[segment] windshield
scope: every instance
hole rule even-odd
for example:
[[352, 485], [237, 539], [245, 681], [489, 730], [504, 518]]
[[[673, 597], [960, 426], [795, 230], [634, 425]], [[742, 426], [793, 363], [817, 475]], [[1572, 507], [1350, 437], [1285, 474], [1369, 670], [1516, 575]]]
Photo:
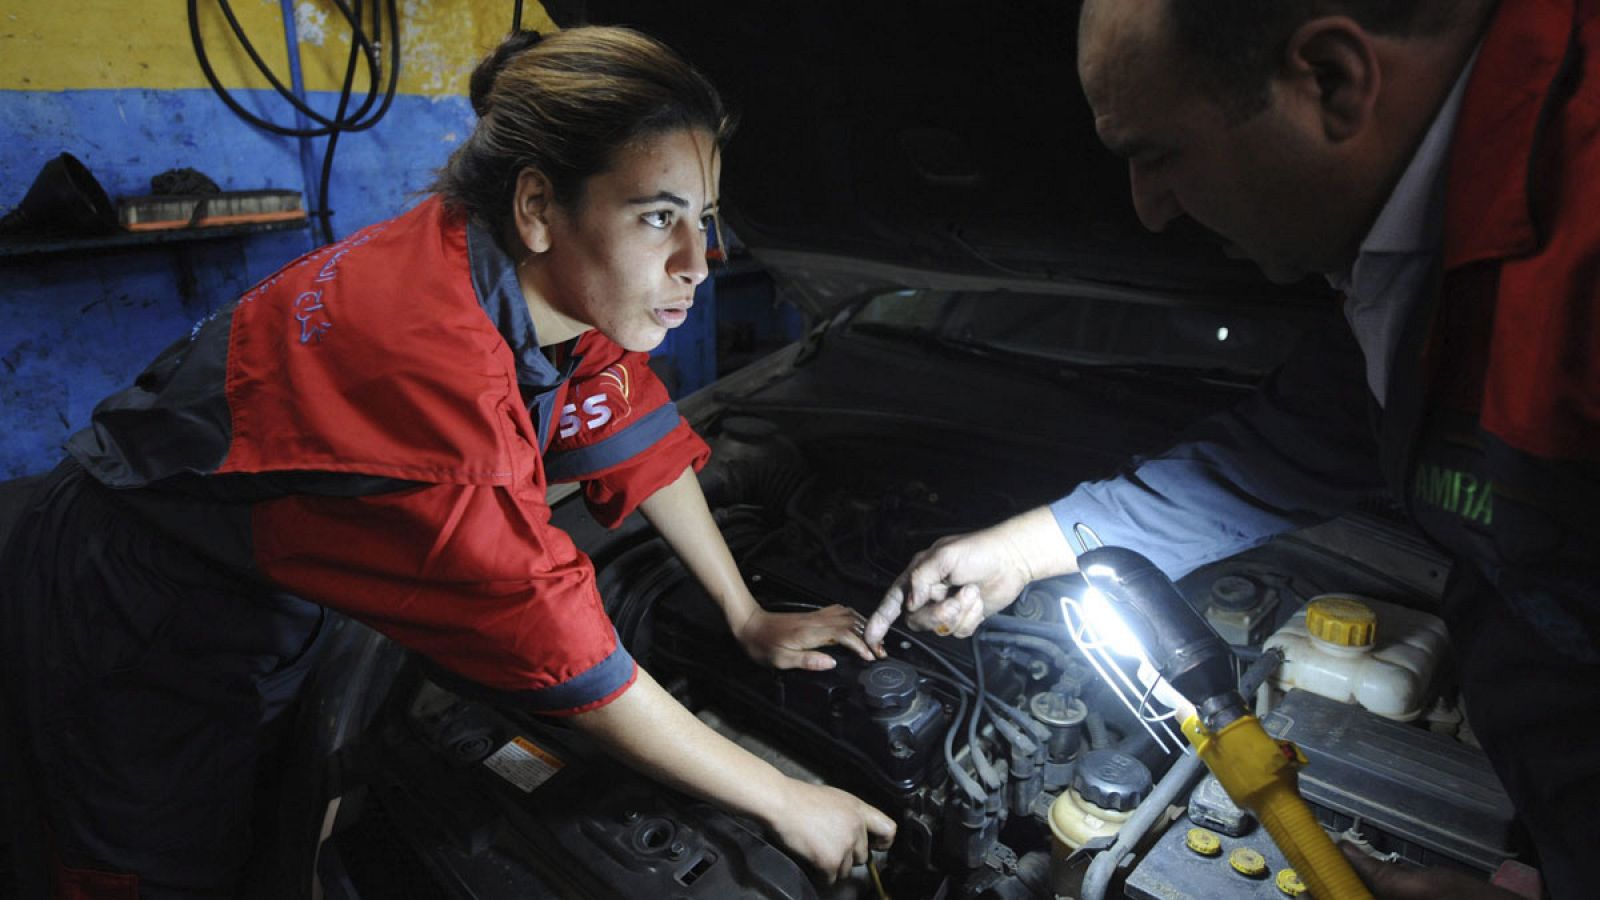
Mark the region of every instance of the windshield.
[[851, 328], [903, 331], [967, 345], [1031, 357], [1089, 365], [1140, 366], [1216, 371], [1256, 376], [1268, 373], [1283, 361], [1302, 332], [1326, 317], [1292, 305], [1247, 307], [1159, 305], [1131, 300], [1092, 299], [1056, 294], [1030, 294], [1000, 291], [964, 291], [908, 289], [882, 293], [866, 301], [851, 319]]

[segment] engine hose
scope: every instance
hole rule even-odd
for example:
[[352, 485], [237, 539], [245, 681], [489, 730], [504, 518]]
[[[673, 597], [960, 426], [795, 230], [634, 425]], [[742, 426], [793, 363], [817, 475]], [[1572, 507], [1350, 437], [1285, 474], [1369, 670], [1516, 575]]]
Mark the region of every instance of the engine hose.
[[1104, 900], [1108, 886], [1122, 859], [1129, 855], [1155, 823], [1178, 798], [1192, 788], [1207, 769], [1196, 754], [1184, 752], [1157, 784], [1151, 793], [1122, 825], [1112, 846], [1095, 857], [1087, 869], [1082, 885], [1081, 900]]
[[1168, 764], [1170, 754], [1168, 750], [1156, 742], [1155, 738], [1145, 728], [1138, 728], [1130, 731], [1114, 744], [1114, 749], [1118, 752], [1137, 759], [1154, 773], [1160, 773]]
[[1008, 615], [995, 615], [985, 621], [985, 627], [993, 631], [1001, 631], [1028, 635], [1045, 639], [1063, 647], [1068, 639], [1066, 625], [1059, 623], [1041, 622], [1019, 618]]
[[1085, 719], [1085, 727], [1089, 738], [1090, 748], [1094, 750], [1106, 749], [1112, 745], [1109, 733], [1104, 717], [1098, 710], [1090, 709]]
[[991, 722], [996, 732], [1000, 734], [1007, 743], [1024, 755], [1033, 756], [1039, 749], [1041, 745], [1034, 741], [1017, 726], [1007, 721], [1005, 717], [991, 715]]
[[1001, 712], [1017, 726], [1027, 731], [1034, 741], [1041, 744], [1047, 743], [1050, 737], [1050, 730], [1036, 718], [1029, 714], [1024, 713], [1016, 707], [991, 695], [987, 699], [989, 706]]
[[1054, 641], [1036, 635], [1024, 633], [993, 632], [986, 630], [976, 636], [985, 641], [1010, 645], [1041, 653], [1049, 657], [1052, 664], [1058, 669], [1065, 669], [1070, 665], [1071, 657], [1064, 648]]
[[1239, 684], [1240, 695], [1247, 698], [1252, 697], [1263, 683], [1276, 672], [1284, 660], [1284, 654], [1281, 649], [1275, 647], [1261, 654], [1241, 676]]

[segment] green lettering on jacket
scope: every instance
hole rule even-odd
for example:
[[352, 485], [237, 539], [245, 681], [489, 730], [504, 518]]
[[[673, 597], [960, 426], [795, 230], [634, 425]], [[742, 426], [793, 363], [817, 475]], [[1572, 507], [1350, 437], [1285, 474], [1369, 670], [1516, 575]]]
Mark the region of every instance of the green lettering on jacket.
[[1413, 478], [1413, 495], [1417, 501], [1484, 526], [1492, 526], [1493, 506], [1493, 486], [1491, 482], [1482, 481], [1472, 473], [1424, 463], [1418, 466]]

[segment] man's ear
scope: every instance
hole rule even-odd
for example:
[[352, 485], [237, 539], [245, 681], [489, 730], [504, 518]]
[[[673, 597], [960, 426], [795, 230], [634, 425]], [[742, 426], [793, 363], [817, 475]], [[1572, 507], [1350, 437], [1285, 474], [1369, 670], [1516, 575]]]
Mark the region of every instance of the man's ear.
[[512, 224], [521, 243], [531, 252], [537, 254], [548, 251], [551, 239], [548, 215], [554, 203], [551, 184], [544, 174], [533, 168], [524, 168], [518, 173], [513, 193]]
[[1371, 123], [1382, 84], [1380, 63], [1372, 38], [1357, 22], [1345, 16], [1328, 16], [1307, 21], [1291, 35], [1285, 49], [1283, 74], [1315, 101], [1325, 137], [1331, 141], [1340, 142], [1353, 138]]

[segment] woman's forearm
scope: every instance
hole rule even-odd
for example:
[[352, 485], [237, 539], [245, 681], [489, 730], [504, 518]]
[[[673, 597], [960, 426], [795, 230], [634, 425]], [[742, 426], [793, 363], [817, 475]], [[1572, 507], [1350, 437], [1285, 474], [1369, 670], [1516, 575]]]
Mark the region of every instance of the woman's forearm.
[[602, 744], [617, 759], [664, 784], [737, 813], [752, 816], [772, 828], [774, 804], [780, 804], [788, 779], [772, 767], [712, 730], [680, 704], [646, 672], [640, 668], [636, 682], [619, 697], [601, 708], [574, 716], [573, 724]]
[[575, 717], [574, 725], [600, 742], [617, 759], [675, 789], [761, 822], [783, 845], [813, 866], [829, 881], [845, 876], [852, 866], [866, 862], [870, 844], [886, 847], [897, 831], [893, 820], [854, 796], [831, 787], [795, 781], [720, 735], [692, 715], [642, 669], [636, 682], [608, 705]]
[[712, 515], [693, 469], [687, 469], [678, 479], [659, 490], [640, 504], [640, 510], [722, 610], [734, 633], [760, 608], [751, 594]]

